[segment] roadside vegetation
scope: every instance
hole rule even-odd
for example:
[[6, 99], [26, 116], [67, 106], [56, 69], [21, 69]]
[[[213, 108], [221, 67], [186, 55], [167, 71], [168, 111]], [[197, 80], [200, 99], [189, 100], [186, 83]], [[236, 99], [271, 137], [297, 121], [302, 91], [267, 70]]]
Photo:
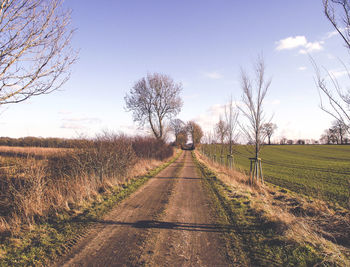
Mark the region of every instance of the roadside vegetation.
[[43, 259], [48, 255], [55, 255], [57, 250], [74, 234], [86, 226], [85, 222], [74, 224], [75, 220], [83, 221], [87, 218], [100, 216], [109, 209], [119, 200], [123, 199], [159, 170], [153, 171], [144, 176], [150, 169], [161, 165], [163, 161], [172, 157], [174, 153], [173, 148], [163, 142], [153, 138], [141, 137], [130, 138], [122, 135], [104, 134], [92, 140], [80, 140], [78, 148], [72, 149], [56, 149], [28, 148], [28, 153], [26, 158], [24, 148], [16, 148], [0, 147], [0, 154], [6, 150], [6, 156], [0, 156], [1, 165], [0, 172], [0, 236], [1, 240], [0, 253], [0, 263], [35, 264]]
[[[350, 146], [324, 145], [274, 145], [272, 146], [265, 146], [261, 153], [264, 170], [264, 177], [265, 181], [302, 194], [327, 201], [334, 204], [336, 203], [345, 208], [350, 208], [350, 183], [349, 179], [350, 169], [348, 158], [350, 151]], [[237, 169], [249, 174], [250, 163], [248, 159], [250, 155], [246, 145], [236, 145], [234, 148], [234, 161]], [[224, 151], [221, 155], [221, 145], [203, 145], [203, 151], [212, 158], [215, 154], [215, 158], [219, 162], [222, 155], [227, 155], [228, 151], [228, 146], [223, 146]], [[227, 158], [223, 157], [223, 164], [227, 165]]]
[[220, 164], [212, 162], [197, 151], [194, 156], [203, 175], [205, 182], [217, 204], [217, 209], [232, 228], [227, 237], [229, 247], [241, 257], [236, 260], [238, 265], [247, 266], [350, 266], [350, 232], [349, 226], [350, 212], [345, 209], [334, 210], [329, 208], [326, 203], [318, 200], [311, 200], [284, 189], [266, 185], [252, 186], [247, 182], [248, 178], [242, 173], [228, 169]]

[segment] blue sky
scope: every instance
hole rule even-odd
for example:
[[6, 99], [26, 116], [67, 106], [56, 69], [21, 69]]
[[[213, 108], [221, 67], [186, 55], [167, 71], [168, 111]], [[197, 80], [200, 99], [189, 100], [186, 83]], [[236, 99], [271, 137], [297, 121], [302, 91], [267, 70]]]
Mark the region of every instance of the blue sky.
[[58, 91], [51, 94], [37, 97], [22, 103], [2, 107], [0, 116], [1, 136], [19, 137], [24, 136], [63, 137], [92, 136], [104, 130], [130, 133], [141, 132], [133, 122], [131, 114], [124, 111], [124, 97], [136, 81], [148, 73], [159, 72], [170, 75], [176, 82], [182, 82], [184, 106], [178, 117], [186, 121], [193, 119], [200, 123], [205, 130], [210, 130], [223, 111], [222, 105], [226, 103], [231, 95], [238, 102], [241, 98], [241, 90], [239, 81], [240, 67], [251, 70], [252, 64], [259, 54], [263, 53], [267, 67], [267, 74], [272, 77], [272, 83], [265, 104], [267, 114], [272, 116], [278, 128], [275, 138], [283, 136], [290, 138], [319, 138], [323, 130], [330, 126], [331, 118], [319, 109], [318, 93], [314, 83], [314, 73], [308, 54], [312, 56], [320, 66], [324, 66], [343, 78], [338, 58], [342, 58], [347, 64], [349, 57], [339, 37], [333, 34], [333, 30], [323, 14], [321, 0], [222, 1], [194, 0], [180, 1], [148, 0], [112, 1], [66, 0], [64, 5], [72, 10], [72, 26], [77, 29], [72, 43], [75, 48], [80, 49], [79, 60], [73, 67], [71, 79]]

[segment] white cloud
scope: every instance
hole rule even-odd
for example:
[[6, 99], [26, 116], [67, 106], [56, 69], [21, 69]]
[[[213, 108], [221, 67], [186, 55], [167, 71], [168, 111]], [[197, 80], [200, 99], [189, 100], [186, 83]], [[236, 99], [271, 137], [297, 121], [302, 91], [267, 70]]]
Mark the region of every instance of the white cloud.
[[[205, 132], [209, 132], [212, 131], [215, 125], [219, 120], [220, 116], [224, 119], [225, 113], [225, 104], [217, 104], [209, 107], [206, 111], [195, 118], [194, 121], [198, 123], [202, 127]], [[241, 103], [236, 101], [232, 104], [239, 106]]]
[[283, 50], [290, 50], [298, 48], [300, 48], [299, 53], [304, 54], [316, 51], [319, 51], [323, 49], [323, 47], [324, 41], [322, 41], [308, 42], [306, 37], [304, 36], [297, 36], [293, 37], [288, 37], [277, 42], [276, 43], [277, 45], [276, 50], [280, 51]]
[[212, 71], [214, 72], [206, 72], [205, 75], [207, 78], [218, 80], [216, 79], [222, 79], [223, 77], [224, 76], [220, 73], [216, 71]]
[[335, 37], [338, 33], [339, 32], [335, 30], [331, 32], [329, 32], [327, 33], [325, 39], [329, 39], [333, 37], [334, 35]]
[[277, 42], [277, 46], [276, 49], [279, 50], [287, 50], [294, 49], [299, 47], [303, 47], [307, 44], [307, 40], [305, 36], [297, 36], [293, 37], [289, 37], [281, 40]]
[[323, 47], [324, 41], [319, 41], [321, 42], [310, 42], [305, 45], [305, 49], [303, 49], [299, 50], [299, 53], [304, 54], [305, 54], [315, 51], [319, 51], [323, 49]]
[[305, 66], [301, 66], [297, 69], [301, 71], [305, 71], [307, 68]]

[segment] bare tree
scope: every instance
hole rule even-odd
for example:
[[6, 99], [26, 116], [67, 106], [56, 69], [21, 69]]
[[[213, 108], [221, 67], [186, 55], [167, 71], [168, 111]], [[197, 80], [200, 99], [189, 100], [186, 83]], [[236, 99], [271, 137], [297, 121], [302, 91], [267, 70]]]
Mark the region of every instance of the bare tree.
[[321, 142], [319, 143], [326, 144], [331, 144], [331, 134], [328, 128], [327, 130], [325, 130], [323, 134], [321, 136], [319, 141]]
[[201, 140], [201, 139], [203, 136], [203, 132], [201, 128], [198, 124], [193, 121], [189, 121], [187, 124], [187, 129], [190, 135], [191, 135], [193, 149], [196, 145], [200, 144]]
[[178, 119], [173, 119], [175, 120], [171, 120], [170, 125], [170, 127], [175, 136], [175, 143], [176, 145], [180, 144], [178, 142], [179, 133], [180, 135], [184, 130], [185, 124], [182, 120]]
[[242, 98], [243, 106], [239, 108], [242, 113], [248, 121], [247, 126], [241, 125], [242, 129], [248, 139], [248, 141], [254, 144], [255, 159], [259, 157], [259, 153], [266, 137], [266, 135], [263, 130], [263, 125], [265, 122], [265, 118], [263, 104], [267, 91], [271, 83], [271, 79], [266, 81], [265, 74], [265, 66], [263, 58], [259, 57], [255, 66], [255, 79], [250, 78], [247, 73], [243, 69], [241, 72], [241, 84], [243, 92]]
[[236, 134], [236, 130], [238, 122], [239, 111], [238, 109], [233, 103], [232, 97], [231, 97], [229, 102], [225, 107], [225, 119], [227, 127], [227, 134], [229, 146], [229, 155], [232, 155], [233, 151], [233, 145], [234, 141], [238, 138], [238, 134]]
[[[350, 102], [350, 89], [344, 89], [342, 85], [338, 81], [334, 74], [326, 69], [324, 69], [325, 74], [323, 74], [313, 59], [311, 57], [311, 61], [314, 66], [316, 73], [316, 85], [319, 90], [320, 98], [320, 108], [340, 122], [350, 127], [350, 114], [349, 110]], [[350, 49], [350, 5], [348, 0], [323, 0], [324, 14], [333, 27], [345, 43], [345, 48]], [[341, 62], [345, 70], [350, 78], [350, 74], [345, 64]], [[349, 128], [347, 130], [349, 133]]]
[[271, 138], [277, 128], [277, 125], [273, 123], [269, 122], [271, 123], [266, 123], [262, 125], [262, 127], [263, 131], [268, 138], [268, 143], [270, 146], [271, 142]]
[[139, 123], [140, 126], [144, 126], [147, 121], [154, 135], [158, 139], [162, 139], [164, 134], [164, 119], [170, 119], [175, 116], [180, 112], [183, 103], [180, 97], [180, 93], [182, 89], [182, 85], [180, 83], [176, 84], [169, 76], [157, 73], [152, 74], [148, 74], [147, 77], [141, 79], [135, 83], [129, 94], [125, 95], [126, 109], [133, 112], [133, 120]]
[[203, 140], [205, 144], [212, 144], [214, 142], [215, 138], [214, 133], [212, 131], [208, 131], [204, 133], [203, 138], [205, 140]]
[[177, 138], [177, 145], [180, 145], [182, 148], [187, 142], [188, 138], [188, 134], [186, 129], [184, 128], [178, 133]]
[[336, 143], [344, 144], [344, 139], [346, 136], [347, 132], [349, 128], [349, 126], [345, 125], [342, 121], [336, 120], [333, 123], [332, 129], [334, 133], [337, 137], [338, 142]]
[[282, 145], [286, 145], [287, 143], [287, 138], [286, 137], [282, 137], [280, 140], [280, 144]]
[[215, 132], [217, 137], [218, 138], [221, 145], [221, 155], [223, 155], [223, 145], [227, 135], [228, 131], [228, 129], [226, 123], [222, 120], [221, 116], [217, 124], [216, 122], [215, 128]]
[[255, 67], [255, 76], [253, 80], [248, 74], [248, 73], [243, 70], [241, 72], [241, 84], [243, 92], [242, 99], [243, 105], [240, 110], [248, 122], [247, 125], [241, 125], [242, 130], [245, 134], [249, 143], [252, 143], [254, 149], [255, 157], [251, 159], [251, 165], [252, 183], [255, 176], [258, 181], [259, 177], [263, 180], [261, 162], [259, 156], [260, 151], [266, 136], [263, 130], [263, 124], [265, 123], [265, 119], [263, 103], [267, 92], [271, 84], [271, 79], [266, 80], [265, 75], [265, 66], [263, 58], [260, 56], [257, 61]]
[[70, 46], [71, 38], [74, 31], [69, 28], [70, 20], [70, 13], [62, 8], [62, 0], [9, 0], [0, 2], [0, 105], [21, 102], [33, 96], [49, 93], [59, 88], [68, 80], [70, 75], [69, 68], [76, 60], [77, 54]]

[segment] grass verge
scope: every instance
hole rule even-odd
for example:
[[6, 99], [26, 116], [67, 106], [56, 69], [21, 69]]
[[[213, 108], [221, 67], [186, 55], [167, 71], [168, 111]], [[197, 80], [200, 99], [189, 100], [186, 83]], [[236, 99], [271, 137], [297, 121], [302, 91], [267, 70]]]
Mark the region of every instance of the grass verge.
[[300, 244], [285, 237], [283, 233], [285, 229], [284, 225], [274, 221], [270, 221], [259, 212], [252, 208], [249, 196], [236, 195], [230, 187], [217, 178], [216, 173], [202, 163], [198, 161], [193, 153], [194, 159], [202, 174], [205, 184], [213, 199], [219, 215], [226, 223], [230, 224], [230, 232], [226, 234], [227, 245], [231, 251], [229, 256], [233, 259], [233, 264], [240, 266], [308, 266], [323, 265], [328, 266], [333, 264], [324, 263], [324, 257], [319, 253], [318, 248], [306, 243]]
[[75, 211], [67, 211], [57, 214], [53, 214], [40, 223], [30, 226], [27, 230], [13, 236], [2, 237], [0, 248], [0, 266], [24, 266], [43, 265], [63, 254], [68, 250], [82, 237], [86, 234], [89, 226], [95, 221], [109, 211], [118, 203], [129, 196], [150, 179], [178, 159], [182, 152], [180, 152], [169, 161], [150, 171], [146, 175], [132, 179], [120, 187], [114, 187], [111, 192], [99, 195], [95, 201], [91, 203], [86, 203], [85, 208], [78, 213]]

